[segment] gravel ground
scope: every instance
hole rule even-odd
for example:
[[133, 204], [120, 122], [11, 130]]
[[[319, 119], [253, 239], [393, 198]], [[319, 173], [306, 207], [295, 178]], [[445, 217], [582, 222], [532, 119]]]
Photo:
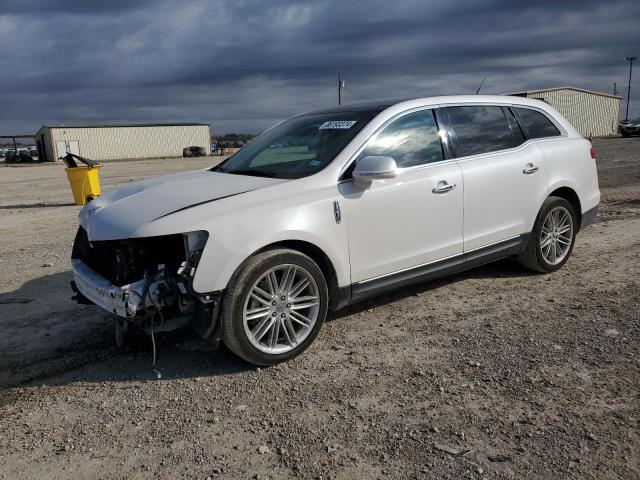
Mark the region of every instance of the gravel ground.
[[[61, 165], [0, 167], [0, 329], [0, 477], [9, 479], [162, 478], [317, 478], [332, 479], [413, 478], [640, 478], [640, 139], [596, 139], [603, 200], [598, 222], [579, 235], [572, 258], [560, 272], [546, 276], [527, 273], [512, 261], [504, 261], [377, 298], [333, 314], [310, 349], [295, 361], [268, 369], [253, 368], [185, 332], [162, 336], [159, 347], [161, 381], [153, 377], [149, 345], [121, 354], [111, 346], [112, 319], [95, 307], [74, 305], [69, 299], [69, 257], [78, 208], [71, 204]], [[105, 164], [101, 175], [106, 189], [131, 180], [211, 164], [211, 158]]]

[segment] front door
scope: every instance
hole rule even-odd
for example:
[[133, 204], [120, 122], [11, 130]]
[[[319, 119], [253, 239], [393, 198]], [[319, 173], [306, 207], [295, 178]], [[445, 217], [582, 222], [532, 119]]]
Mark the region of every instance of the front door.
[[362, 282], [420, 266], [462, 253], [463, 190], [461, 169], [454, 160], [445, 160], [433, 111], [429, 109], [406, 114], [391, 123], [369, 141], [357, 160], [370, 155], [382, 155], [394, 158], [398, 167], [398, 176], [392, 179], [374, 181], [366, 188], [347, 178], [339, 184], [343, 220], [346, 224], [348, 233], [352, 283]]

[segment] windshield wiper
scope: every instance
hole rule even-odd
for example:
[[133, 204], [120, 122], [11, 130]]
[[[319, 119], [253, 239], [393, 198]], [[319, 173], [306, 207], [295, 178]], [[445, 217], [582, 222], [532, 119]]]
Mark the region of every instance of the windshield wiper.
[[260, 170], [244, 169], [246, 170], [220, 170], [224, 173], [234, 174], [241, 175], [247, 175], [261, 177], [274, 178], [277, 176], [273, 173]]

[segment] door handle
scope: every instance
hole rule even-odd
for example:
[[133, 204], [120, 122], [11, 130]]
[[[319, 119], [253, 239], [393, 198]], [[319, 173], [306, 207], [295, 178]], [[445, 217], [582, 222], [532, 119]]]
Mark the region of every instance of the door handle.
[[438, 186], [434, 187], [432, 190], [433, 193], [438, 194], [446, 193], [452, 190], [456, 187], [456, 184], [449, 184], [444, 181], [438, 182]]
[[540, 168], [531, 163], [528, 163], [523, 171], [524, 174], [533, 174]]

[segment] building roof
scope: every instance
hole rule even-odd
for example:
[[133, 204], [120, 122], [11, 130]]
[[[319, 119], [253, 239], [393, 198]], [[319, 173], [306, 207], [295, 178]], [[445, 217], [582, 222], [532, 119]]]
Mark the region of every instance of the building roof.
[[543, 93], [552, 91], [563, 90], [571, 90], [597, 95], [621, 99], [622, 97], [602, 92], [594, 91], [571, 86], [562, 86], [560, 87], [556, 87], [543, 89], [523, 91], [519, 92], [515, 92], [504, 94], [515, 96], [532, 94]]
[[76, 125], [44, 125], [40, 128], [70, 128], [111, 128], [134, 127], [161, 127], [184, 126], [205, 126], [209, 127], [209, 124], [201, 123], [150, 123], [146, 124], [104, 124], [98, 125], [94, 124]]

